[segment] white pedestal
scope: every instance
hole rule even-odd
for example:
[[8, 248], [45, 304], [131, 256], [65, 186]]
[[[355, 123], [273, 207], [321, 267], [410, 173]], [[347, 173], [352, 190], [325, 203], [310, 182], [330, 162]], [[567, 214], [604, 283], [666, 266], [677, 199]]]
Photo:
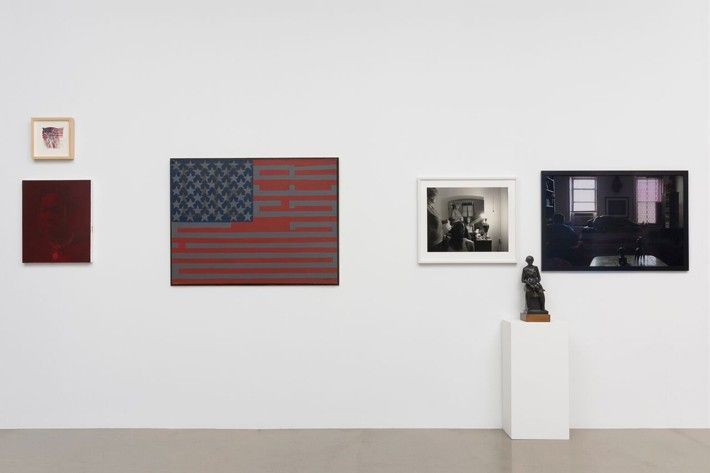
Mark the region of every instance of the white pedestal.
[[502, 325], [502, 373], [503, 427], [506, 433], [513, 439], [569, 439], [569, 355], [568, 328], [566, 322], [533, 323], [516, 320], [503, 320]]

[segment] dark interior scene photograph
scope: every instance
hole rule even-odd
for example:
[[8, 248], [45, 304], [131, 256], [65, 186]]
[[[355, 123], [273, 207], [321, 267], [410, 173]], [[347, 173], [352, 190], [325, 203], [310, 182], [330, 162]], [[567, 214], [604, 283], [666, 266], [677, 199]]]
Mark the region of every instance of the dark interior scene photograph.
[[541, 176], [542, 210], [542, 269], [562, 271], [629, 270], [688, 270], [688, 214], [688, 199], [687, 172], [602, 172], [543, 172]]

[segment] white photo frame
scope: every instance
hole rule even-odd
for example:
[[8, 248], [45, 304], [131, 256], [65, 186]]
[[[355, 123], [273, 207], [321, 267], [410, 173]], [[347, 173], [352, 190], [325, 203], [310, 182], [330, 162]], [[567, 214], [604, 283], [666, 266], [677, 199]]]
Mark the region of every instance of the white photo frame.
[[[418, 263], [426, 264], [517, 264], [516, 229], [516, 177], [505, 177], [499, 178], [488, 177], [484, 178], [418, 178]], [[467, 233], [473, 238], [463, 242], [462, 250], [453, 249], [442, 240], [435, 242], [437, 233], [433, 226], [430, 233], [429, 221], [434, 222], [434, 217], [438, 218], [439, 222], [453, 218], [463, 223]], [[437, 189], [433, 203], [428, 200], [428, 189]], [[487, 228], [480, 228], [485, 219], [492, 219]], [[438, 230], [439, 239], [444, 232], [443, 225]], [[455, 206], [460, 213], [448, 214]], [[476, 233], [487, 238], [479, 240]]]

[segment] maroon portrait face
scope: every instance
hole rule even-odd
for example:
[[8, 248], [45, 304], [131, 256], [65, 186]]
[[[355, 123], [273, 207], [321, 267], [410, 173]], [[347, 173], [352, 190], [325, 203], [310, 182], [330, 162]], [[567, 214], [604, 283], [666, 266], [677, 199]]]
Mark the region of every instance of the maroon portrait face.
[[90, 262], [90, 180], [79, 181], [23, 181], [23, 262]]
[[47, 235], [53, 234], [58, 236], [62, 233], [67, 231], [67, 219], [68, 211], [66, 202], [64, 197], [61, 193], [52, 191], [40, 196], [40, 210], [38, 214], [38, 222], [40, 230]]

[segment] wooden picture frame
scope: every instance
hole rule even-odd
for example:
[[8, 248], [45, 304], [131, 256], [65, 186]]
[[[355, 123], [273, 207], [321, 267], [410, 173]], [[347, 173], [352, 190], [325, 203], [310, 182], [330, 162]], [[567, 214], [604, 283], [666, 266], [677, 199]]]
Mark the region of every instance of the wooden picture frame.
[[31, 135], [32, 159], [37, 160], [74, 160], [75, 128], [74, 118], [69, 117], [33, 117], [31, 121]]

